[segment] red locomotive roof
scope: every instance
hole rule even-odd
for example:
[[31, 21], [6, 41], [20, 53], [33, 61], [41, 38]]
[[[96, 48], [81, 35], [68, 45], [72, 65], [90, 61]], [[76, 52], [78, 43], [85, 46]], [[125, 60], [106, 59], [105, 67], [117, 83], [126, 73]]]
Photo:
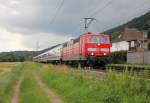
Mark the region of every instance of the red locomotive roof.
[[108, 34], [103, 34], [99, 33], [101, 34], [96, 33], [88, 32], [89, 33], [81, 34], [81, 36], [84, 35], [110, 35]]

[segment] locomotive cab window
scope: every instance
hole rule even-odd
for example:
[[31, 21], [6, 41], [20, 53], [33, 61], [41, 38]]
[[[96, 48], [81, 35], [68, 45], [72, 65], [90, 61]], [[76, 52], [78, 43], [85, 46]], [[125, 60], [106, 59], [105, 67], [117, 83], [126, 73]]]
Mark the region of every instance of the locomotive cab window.
[[88, 39], [88, 43], [92, 43], [93, 42], [92, 37], [93, 36], [89, 36]]
[[103, 36], [99, 37], [99, 42], [102, 43], [106, 43], [107, 41], [107, 37], [106, 36]]
[[89, 36], [88, 39], [88, 43], [107, 43], [107, 37], [105, 36]]

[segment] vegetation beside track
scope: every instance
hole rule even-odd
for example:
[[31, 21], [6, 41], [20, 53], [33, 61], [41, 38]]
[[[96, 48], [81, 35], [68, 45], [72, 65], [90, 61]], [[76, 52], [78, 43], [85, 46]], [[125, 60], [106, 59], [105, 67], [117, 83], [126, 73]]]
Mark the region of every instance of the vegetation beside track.
[[77, 70], [70, 70], [67, 66], [61, 65], [57, 65], [57, 66], [45, 64], [31, 63], [23, 63], [16, 66], [13, 70], [12, 68], [10, 72], [0, 73], [0, 103], [10, 103], [12, 96], [14, 88], [13, 88], [16, 83], [16, 82], [20, 76], [21, 73], [23, 77], [21, 85], [19, 98], [20, 102], [18, 103], [49, 103], [49, 99], [48, 97], [39, 86], [35, 80], [33, 73], [38, 73], [38, 74], [41, 78], [41, 79], [46, 85], [54, 90], [59, 96], [63, 98], [64, 102], [65, 103], [150, 103], [150, 94], [147, 89], [148, 83], [147, 76], [147, 72], [140, 76], [136, 74], [126, 71], [123, 73], [119, 73], [119, 74], [112, 71], [107, 71], [103, 76], [99, 76], [96, 74], [92, 73], [88, 75], [87, 71], [83, 70], [80, 66]]
[[127, 69], [130, 68], [134, 68], [132, 69], [136, 68], [143, 69], [141, 68], [146, 69], [150, 69], [150, 65], [140, 64], [110, 64], [106, 65], [106, 67], [111, 67], [111, 68], [115, 67], [113, 68], [117, 67], [121, 67], [126, 69], [127, 67]]
[[36, 82], [34, 77], [33, 74], [35, 71], [33, 71], [37, 68], [32, 64], [34, 63], [26, 63], [25, 66], [24, 70], [25, 68], [25, 70], [23, 74], [23, 78], [24, 77], [21, 84], [20, 91], [20, 102], [18, 103], [49, 103], [48, 98], [44, 93]]
[[48, 65], [50, 66], [45, 65], [45, 66], [38, 64], [37, 66], [39, 71], [39, 75], [40, 75], [44, 83], [46, 83], [50, 88], [54, 88], [54, 90], [64, 98], [65, 102], [66, 103], [150, 103], [150, 95], [148, 94], [147, 87], [148, 86], [147, 73], [141, 76], [142, 79], [136, 79], [140, 77], [136, 75], [137, 74], [131, 74], [127, 71], [121, 74], [118, 74], [112, 71], [107, 71], [105, 76], [102, 78], [100, 78], [92, 76], [85, 76], [81, 69], [73, 72], [70, 72], [66, 66], [56, 66]]
[[9, 72], [13, 69], [15, 69], [15, 67], [20, 63], [15, 62], [11, 63], [13, 62], [9, 63], [11, 62], [0, 62], [0, 74], [2, 74], [8, 72]]
[[118, 51], [116, 52], [112, 52], [111, 55], [112, 63], [116, 63], [114, 64], [118, 63], [116, 64], [126, 63], [127, 59], [127, 51]]
[[[3, 70], [3, 71], [4, 72], [0, 74], [0, 103], [10, 103], [13, 92], [13, 88], [16, 83], [16, 82], [18, 78], [21, 73], [21, 71], [23, 67], [23, 65], [17, 65], [16, 64], [8, 63], [1, 64], [3, 63], [0, 64], [0, 69]], [[6, 71], [7, 68], [7, 72], [5, 72], [4, 71]], [[15, 66], [13, 65], [16, 65], [16, 68]]]

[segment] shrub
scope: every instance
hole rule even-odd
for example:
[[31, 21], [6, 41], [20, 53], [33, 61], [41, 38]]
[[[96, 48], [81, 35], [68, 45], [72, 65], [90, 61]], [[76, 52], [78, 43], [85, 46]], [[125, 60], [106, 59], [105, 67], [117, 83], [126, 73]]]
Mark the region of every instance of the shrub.
[[127, 57], [127, 51], [117, 51], [119, 52], [114, 52], [111, 54], [112, 62], [113, 63], [126, 63]]

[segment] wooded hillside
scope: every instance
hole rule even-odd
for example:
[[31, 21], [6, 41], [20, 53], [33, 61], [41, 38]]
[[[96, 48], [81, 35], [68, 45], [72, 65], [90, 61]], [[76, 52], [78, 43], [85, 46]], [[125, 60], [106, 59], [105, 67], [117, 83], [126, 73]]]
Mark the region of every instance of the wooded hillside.
[[150, 12], [149, 12], [145, 14], [130, 21], [124, 24], [109, 30], [105, 31], [105, 33], [110, 33], [112, 37], [112, 39], [116, 38], [120, 33], [120, 32], [124, 30], [124, 28], [128, 27], [129, 28], [136, 28], [141, 31], [149, 31], [150, 33]]

